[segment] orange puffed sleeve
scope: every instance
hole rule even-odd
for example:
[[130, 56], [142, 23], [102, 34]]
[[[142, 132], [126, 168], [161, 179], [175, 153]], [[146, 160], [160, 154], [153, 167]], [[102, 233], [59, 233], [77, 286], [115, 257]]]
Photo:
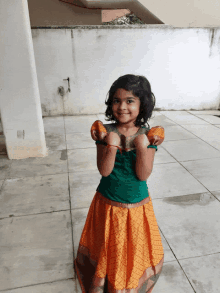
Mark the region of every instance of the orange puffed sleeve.
[[103, 140], [107, 133], [107, 131], [103, 124], [100, 120], [96, 120], [92, 125], [90, 130], [92, 139], [96, 141], [99, 140]]
[[164, 128], [161, 126], [157, 126], [153, 127], [148, 131], [147, 136], [151, 144], [153, 144], [153, 143], [155, 139], [159, 139], [160, 143], [162, 143], [164, 139], [165, 135], [164, 134]]

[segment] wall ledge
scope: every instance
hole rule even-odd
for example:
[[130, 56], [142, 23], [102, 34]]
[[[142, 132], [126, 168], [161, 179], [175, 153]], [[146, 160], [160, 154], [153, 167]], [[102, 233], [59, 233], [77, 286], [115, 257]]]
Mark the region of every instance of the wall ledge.
[[173, 26], [162, 24], [155, 24], [149, 25], [147, 24], [135, 25], [131, 24], [133, 25], [76, 25], [58, 26], [57, 25], [51, 26], [31, 26], [31, 29], [115, 29], [121, 29], [121, 28], [125, 29], [129, 29], [152, 28], [173, 28]]
[[195, 27], [178, 27], [170, 25], [162, 24], [141, 24], [135, 25], [131, 24], [133, 25], [77, 25], [57, 26], [58, 25], [50, 26], [31, 26], [31, 29], [131, 29], [152, 29], [156, 28], [163, 29], [209, 29], [220, 29], [220, 27], [219, 26], [215, 26]]

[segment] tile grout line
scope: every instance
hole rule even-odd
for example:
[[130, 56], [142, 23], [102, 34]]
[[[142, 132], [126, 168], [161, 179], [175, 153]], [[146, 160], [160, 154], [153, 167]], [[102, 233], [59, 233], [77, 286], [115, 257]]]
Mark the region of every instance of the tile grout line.
[[[78, 292], [77, 283], [77, 276], [74, 267], [74, 262], [77, 255], [77, 252], [75, 252], [74, 244], [73, 227], [73, 221], [72, 212], [71, 199], [70, 188], [69, 167], [68, 153], [68, 149], [66, 137], [66, 131], [65, 118], [63, 115], [64, 125], [65, 137], [66, 147], [67, 165], [68, 180], [68, 184], [69, 200], [70, 208], [71, 226], [72, 243], [73, 259], [73, 268], [74, 274], [73, 278], [75, 281], [75, 286], [76, 292]], [[97, 119], [97, 114], [96, 117]]]
[[[183, 272], [192, 288], [195, 293], [196, 293], [196, 292], [187, 275], [184, 270], [175, 254], [171, 248], [167, 240], [159, 226], [160, 231], [168, 245], [170, 249], [177, 261]], [[195, 179], [210, 193], [211, 193], [211, 195], [217, 199], [211, 192], [211, 191], [207, 190], [209, 189], [207, 188], [196, 178], [192, 175], [190, 171], [186, 169], [187, 168], [180, 163], [182, 162], [180, 162], [176, 159], [166, 150], [170, 155], [172, 157], [188, 172], [189, 172], [190, 175]], [[184, 127], [176, 123], [178, 125], [184, 129], [185, 129]], [[175, 121], [172, 120], [171, 118], [170, 121], [171, 119], [174, 123]], [[169, 119], [168, 117], [166, 116], [168, 119]], [[199, 139], [201, 139], [203, 141], [200, 137]], [[161, 114], [163, 115], [162, 112]], [[191, 133], [190, 130], [189, 132]]]
[[[171, 157], [173, 157], [174, 160], [176, 160], [176, 162], [180, 164], [189, 174], [203, 186], [207, 191], [208, 192], [212, 194], [212, 196], [214, 196], [209, 189], [202, 184], [199, 180], [200, 179], [198, 179], [192, 174], [191, 173], [183, 164], [182, 166], [182, 163], [176, 159], [166, 150]], [[196, 160], [192, 160], [190, 161], [194, 161]], [[207, 159], [209, 159], [208, 157]], [[175, 163], [174, 161], [173, 163]]]
[[[179, 126], [185, 130], [186, 131], [195, 136], [197, 137], [195, 138], [191, 138], [194, 139], [199, 139], [206, 143], [210, 146], [219, 151], [219, 149], [217, 149], [202, 139], [193, 133], [191, 132], [183, 126], [179, 124], [173, 120], [164, 115], [165, 114], [159, 113], [162, 115], [174, 122], [177, 125], [172, 125], [175, 126]], [[189, 111], [186, 111], [187, 113], [192, 115], [196, 117], [197, 118], [198, 118], [197, 116], [193, 114], [188, 112]], [[209, 125], [214, 126], [216, 126], [208, 122], [203, 119], [201, 120], [203, 120], [209, 124]], [[171, 141], [180, 141], [178, 140], [168, 140]], [[189, 161], [195, 161], [193, 160], [186, 160]], [[219, 127], [216, 127], [216, 129], [219, 129]], [[188, 140], [186, 139], [180, 139], [183, 140]], [[202, 124], [197, 124], [200, 125]], [[199, 158], [198, 160], [200, 160]]]
[[[191, 172], [184, 166], [183, 166], [181, 162], [176, 159], [170, 154], [168, 150], [166, 150], [171, 157], [175, 160], [177, 161], [175, 162], [178, 162], [189, 174], [203, 186], [208, 192], [212, 194], [212, 196], [214, 196], [209, 189], [204, 186], [198, 179], [193, 176], [193, 174], [191, 174]], [[180, 126], [182, 125], [177, 124]], [[203, 141], [202, 138], [201, 140]], [[209, 159], [211, 158], [206, 158]], [[193, 161], [195, 160], [190, 160]], [[200, 158], [199, 160], [201, 160]]]
[[[60, 175], [67, 174], [68, 172], [64, 172], [60, 173], [50, 173], [46, 174], [34, 175], [29, 176], [17, 177], [8, 177], [4, 179], [0, 179], [1, 180], [13, 180], [25, 178], [29, 178], [40, 177], [47, 176]], [[80, 170], [76, 171], [74, 171], [70, 172], [69, 173], [74, 174], [79, 173], [83, 173], [86, 171], [84, 170], [82, 171]], [[90, 169], [89, 172], [94, 173], [98, 170], [95, 169]], [[59, 151], [62, 152], [62, 150]]]
[[15, 290], [24, 288], [33, 287], [35, 286], [48, 284], [60, 282], [61, 281], [72, 280], [75, 278], [69, 278], [65, 279], [61, 279], [48, 282], [33, 284], [28, 285], [19, 287], [12, 288], [3, 290], [0, 290], [0, 292], [6, 292], [6, 293], [12, 290]]
[[69, 211], [69, 209], [63, 209], [65, 210], [60, 210], [48, 211], [37, 213], [30, 214], [26, 214], [14, 216], [15, 215], [10, 215], [6, 217], [0, 218], [0, 221], [5, 219], [16, 218], [24, 217], [33, 216], [39, 215], [48, 214], [59, 212], [62, 212]]
[[[206, 122], [214, 126], [218, 129], [218, 128], [220, 128], [215, 125], [219, 125], [220, 123], [220, 122], [219, 123], [219, 124], [213, 124], [200, 117], [198, 117], [194, 114], [193, 113], [189, 113], [190, 114], [196, 117], [197, 118], [201, 119]], [[214, 116], [217, 117], [213, 114], [203, 114], [204, 116], [207, 115]], [[219, 122], [220, 121], [220, 118], [219, 116]], [[201, 115], [202, 115], [202, 114], [198, 114]], [[188, 114], [188, 110], [187, 112]]]
[[63, 103], [63, 111], [64, 115], [62, 115], [63, 119], [64, 127], [65, 138], [66, 148], [66, 153], [67, 165], [68, 183], [69, 202], [70, 210], [70, 214], [71, 230], [72, 244], [73, 260], [72, 264], [73, 272], [73, 278], [75, 281], [77, 277], [75, 272], [74, 267], [75, 256], [76, 252], [74, 250], [74, 245], [73, 228], [73, 220], [71, 206], [71, 201], [70, 186], [69, 169], [68, 151], [67, 141], [66, 136], [66, 131], [65, 116], [66, 116], [65, 112], [64, 99], [62, 99]]
[[177, 262], [182, 270], [190, 285], [195, 293], [196, 293], [196, 292], [186, 273], [180, 263], [178, 259], [170, 246], [162, 231], [159, 226], [159, 229], [164, 238], [167, 243], [167, 244], [169, 247], [171, 251], [176, 259]]
[[[186, 131], [193, 135], [197, 138], [201, 140], [210, 146], [219, 151], [220, 150], [211, 145], [207, 142], [202, 139], [193, 133], [191, 132], [183, 126], [179, 124], [165, 115], [161, 113], [160, 114], [164, 116], [176, 124], [176, 125], [173, 125], [175, 126], [177, 125], [178, 126], [179, 126], [185, 130]], [[208, 122], [203, 119], [200, 120], [202, 120], [208, 123], [208, 125], [215, 126], [216, 129], [220, 129], [220, 128]], [[199, 119], [201, 118], [198, 117], [197, 116], [187, 112], [186, 110], [186, 112], [191, 115], [192, 115], [197, 118]], [[203, 124], [195, 124], [198, 125], [205, 125]], [[192, 123], [188, 125], [194, 124]], [[174, 141], [176, 141], [175, 139]]]
[[[219, 124], [213, 124], [191, 113], [188, 113], [186, 110], [186, 114], [187, 113], [194, 116], [195, 117], [202, 120], [208, 124], [192, 124], [194, 123], [187, 124], [188, 125], [192, 125], [190, 124], [197, 125], [205, 125], [209, 124], [207, 125], [215, 126], [216, 129], [220, 129], [220, 128], [215, 125], [219, 125], [220, 123], [219, 121]], [[188, 131], [190, 133], [196, 136], [197, 138], [198, 136], [194, 134], [187, 129], [183, 126], [179, 124], [173, 120], [162, 113], [159, 113], [164, 116], [168, 119], [175, 123], [176, 125], [169, 125], [171, 126], [175, 126], [177, 125], [183, 128], [183, 129]], [[214, 115], [209, 114], [212, 116]], [[183, 124], [185, 125], [187, 125], [185, 124]], [[220, 121], [220, 118], [219, 119]]]
[[[215, 147], [206, 141], [194, 134], [185, 128], [183, 128], [185, 127], [180, 125], [183, 129], [196, 136], [196, 138], [197, 138], [204, 142], [208, 145], [215, 149], [216, 150], [220, 152], [220, 150]], [[218, 126], [217, 129], [219, 129]]]
[[189, 257], [187, 258], [182, 258], [178, 260], [184, 260], [198, 258], [209, 256], [216, 255], [216, 254], [220, 254], [220, 252], [215, 252], [213, 253], [207, 254], [196, 256]]

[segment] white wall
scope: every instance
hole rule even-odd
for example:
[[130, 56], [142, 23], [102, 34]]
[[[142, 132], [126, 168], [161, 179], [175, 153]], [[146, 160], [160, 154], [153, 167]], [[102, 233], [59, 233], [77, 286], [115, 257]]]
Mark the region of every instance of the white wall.
[[7, 150], [9, 159], [19, 159], [31, 157], [42, 157], [47, 155], [48, 151], [46, 145], [42, 116], [40, 95], [39, 91], [31, 32], [27, 1], [23, 0], [19, 1], [15, 0], [1, 0], [0, 3], [0, 90], [0, 99], [1, 117]]
[[70, 76], [71, 92], [64, 96], [65, 113], [69, 115], [76, 114], [93, 114], [105, 111], [104, 101], [111, 85], [119, 76], [130, 73], [144, 75], [148, 78], [152, 86], [152, 90], [156, 97], [156, 107], [163, 110], [187, 110], [218, 109], [220, 101], [220, 28], [194, 28], [182, 29], [165, 26], [145, 26], [128, 28], [116, 27], [107, 28], [95, 27], [76, 27], [72, 29], [32, 29], [34, 49], [43, 115], [58, 115], [63, 113], [63, 101], [57, 90], [59, 86], [64, 86], [67, 91], [67, 81], [62, 80]]

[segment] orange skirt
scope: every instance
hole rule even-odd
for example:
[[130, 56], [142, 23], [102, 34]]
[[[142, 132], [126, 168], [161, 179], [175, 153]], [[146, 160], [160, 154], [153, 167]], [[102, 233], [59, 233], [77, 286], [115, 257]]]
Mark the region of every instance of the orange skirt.
[[76, 258], [74, 262], [74, 268], [80, 284], [83, 293], [103, 292], [108, 293], [138, 293], [143, 292], [148, 293], [152, 292], [154, 286], [159, 277], [162, 269], [164, 258], [164, 253], [160, 234], [154, 212], [150, 195], [139, 203], [131, 204], [120, 203], [105, 198], [102, 194], [97, 191], [92, 201], [82, 233]]

